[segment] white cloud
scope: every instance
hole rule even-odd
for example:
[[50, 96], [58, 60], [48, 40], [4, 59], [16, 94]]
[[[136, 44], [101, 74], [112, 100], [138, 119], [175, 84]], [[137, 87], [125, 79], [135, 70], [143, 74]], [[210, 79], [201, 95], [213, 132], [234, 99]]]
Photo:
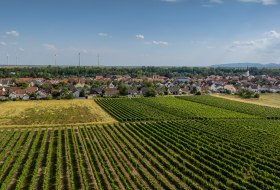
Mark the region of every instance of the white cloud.
[[274, 31], [270, 31], [263, 34], [268, 38], [278, 38], [279, 40], [280, 36], [280, 32], [279, 34], [278, 32], [273, 30]]
[[179, 0], [160, 0], [164, 2], [175, 3], [181, 1]]
[[51, 44], [43, 44], [43, 47], [47, 50], [52, 51], [56, 51], [57, 49], [55, 45]]
[[140, 34], [137, 34], [136, 37], [138, 39], [144, 39], [145, 38], [144, 35]]
[[19, 51], [23, 51], [22, 52], [26, 50], [23, 48], [19, 48]]
[[108, 37], [109, 35], [107, 33], [101, 32], [97, 34], [101, 37]]
[[162, 41], [153, 41], [153, 44], [158, 45], [168, 45], [168, 42]]
[[218, 5], [222, 4], [225, 2], [222, 0], [206, 0], [208, 1], [203, 1], [202, 6], [204, 7], [208, 7], [209, 8], [214, 7]]
[[88, 54], [90, 52], [86, 49], [83, 49], [81, 52], [85, 54]]
[[150, 45], [168, 45], [168, 42], [162, 41], [154, 41], [156, 40], [149, 42], [145, 42], [145, 44]]
[[14, 30], [6, 32], [6, 35], [15, 36], [13, 37], [18, 37], [20, 35], [19, 32], [18, 32]]
[[256, 46], [256, 42], [254, 41], [247, 41], [243, 42], [239, 41], [234, 41], [231, 46], [231, 48], [241, 48], [245, 47], [246, 48], [255, 47]]
[[1, 40], [0, 45], [5, 46], [7, 45], [7, 43], [2, 41]]
[[274, 5], [278, 3], [278, 0], [239, 0], [240, 2], [251, 3], [260, 3], [264, 5]]
[[275, 30], [264, 33], [262, 38], [257, 39], [249, 41], [234, 41], [230, 47], [230, 49], [235, 50], [240, 50], [240, 49], [257, 52], [266, 53], [280, 52], [280, 32], [274, 31]]
[[223, 0], [211, 0], [208, 2], [212, 3], [217, 4], [222, 4], [223, 2]]
[[279, 55], [280, 53], [280, 32], [272, 30], [272, 31], [267, 32], [263, 33], [260, 37], [245, 41], [236, 41], [232, 43], [231, 44], [228, 48], [224, 49], [226, 50], [223, 54], [224, 63], [225, 62], [238, 62], [246, 62], [267, 63], [269, 62], [274, 63], [272, 62], [279, 63], [280, 61]]

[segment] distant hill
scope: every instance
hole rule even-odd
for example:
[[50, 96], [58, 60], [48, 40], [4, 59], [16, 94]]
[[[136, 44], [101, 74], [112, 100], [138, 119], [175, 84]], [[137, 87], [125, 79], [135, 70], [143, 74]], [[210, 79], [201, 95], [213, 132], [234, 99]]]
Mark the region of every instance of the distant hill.
[[230, 63], [228, 64], [222, 64], [212, 65], [209, 67], [216, 67], [233, 68], [246, 68], [247, 66], [249, 67], [266, 68], [280, 68], [280, 64], [272, 63], [265, 64], [255, 63]]

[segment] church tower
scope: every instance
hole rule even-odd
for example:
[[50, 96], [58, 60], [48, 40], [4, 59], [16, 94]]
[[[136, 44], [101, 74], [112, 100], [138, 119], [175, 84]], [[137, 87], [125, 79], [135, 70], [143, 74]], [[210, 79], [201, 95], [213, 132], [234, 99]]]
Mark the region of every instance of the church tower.
[[246, 77], [249, 77], [250, 75], [248, 66], [247, 65], [247, 70], [245, 74]]

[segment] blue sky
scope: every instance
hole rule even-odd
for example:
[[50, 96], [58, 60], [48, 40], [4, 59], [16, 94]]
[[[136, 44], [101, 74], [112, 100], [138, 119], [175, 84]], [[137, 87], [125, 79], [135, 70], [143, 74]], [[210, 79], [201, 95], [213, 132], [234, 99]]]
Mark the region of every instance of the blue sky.
[[78, 65], [78, 52], [81, 52], [81, 65], [97, 65], [97, 55], [100, 54], [100, 64], [108, 66], [206, 66], [214, 64], [231, 63], [237, 62], [280, 63], [280, 2], [276, 0], [23, 0], [0, 0], [0, 65], [7, 64], [7, 55], [9, 64], [15, 64], [17, 56], [18, 64], [39, 65], [54, 65], [56, 56], [57, 65]]

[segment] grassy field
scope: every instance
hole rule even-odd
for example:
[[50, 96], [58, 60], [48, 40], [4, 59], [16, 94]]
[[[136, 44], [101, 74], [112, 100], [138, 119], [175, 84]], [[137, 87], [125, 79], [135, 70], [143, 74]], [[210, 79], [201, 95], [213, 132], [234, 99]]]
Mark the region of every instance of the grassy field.
[[244, 99], [237, 96], [231, 95], [213, 94], [212, 96], [220, 97], [229, 99], [231, 100], [244, 102], [267, 106], [276, 107], [280, 108], [280, 94], [270, 94], [266, 93], [268, 94], [261, 94], [260, 98], [258, 99]]
[[114, 122], [115, 120], [108, 114], [99, 107], [94, 101], [90, 100], [51, 100], [49, 101], [29, 101], [7, 102], [1, 103], [0, 116], [0, 125], [29, 125], [52, 124], [70, 124], [81, 123], [104, 122]]

